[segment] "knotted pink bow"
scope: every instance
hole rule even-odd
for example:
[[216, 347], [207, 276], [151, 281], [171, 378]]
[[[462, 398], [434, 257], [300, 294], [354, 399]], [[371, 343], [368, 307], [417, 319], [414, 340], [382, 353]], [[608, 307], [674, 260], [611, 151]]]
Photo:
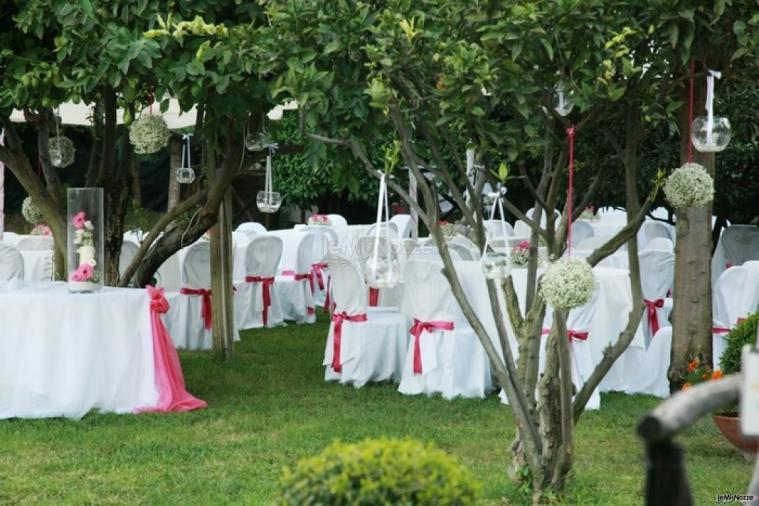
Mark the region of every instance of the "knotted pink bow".
[[268, 326], [268, 319], [269, 309], [271, 305], [271, 287], [275, 281], [275, 277], [253, 276], [246, 276], [245, 281], [249, 283], [262, 283], [263, 311], [263, 322], [264, 326]]
[[413, 374], [422, 374], [422, 363], [420, 342], [420, 338], [423, 332], [432, 332], [436, 330], [454, 330], [454, 323], [451, 321], [422, 321], [414, 318], [414, 322], [410, 332], [414, 337], [413, 366]]
[[647, 307], [647, 311], [649, 326], [651, 330], [651, 336], [655, 335], [659, 329], [659, 324], [657, 312], [657, 308], [662, 308], [664, 305], [664, 299], [657, 299], [652, 301], [650, 300], [644, 300], [644, 303]]
[[325, 289], [324, 277], [323, 270], [328, 268], [328, 264], [324, 262], [320, 262], [312, 264], [312, 278], [316, 278], [320, 291]]
[[342, 312], [332, 314], [332, 320], [334, 324], [333, 337], [333, 350], [332, 367], [334, 371], [339, 373], [342, 371], [341, 362], [341, 349], [342, 325], [344, 321], [357, 322], [366, 322], [368, 319], [365, 313], [349, 315], [344, 311]]
[[370, 307], [374, 307], [378, 306], [379, 294], [379, 289], [377, 288], [371, 288], [370, 286], [369, 291], [369, 305]]
[[582, 341], [586, 341], [588, 339], [589, 333], [590, 332], [584, 331], [579, 331], [571, 329], [568, 329], [567, 334], [570, 341], [573, 339]]
[[204, 321], [204, 327], [208, 330], [212, 328], [212, 306], [211, 289], [206, 289], [180, 288], [180, 294], [194, 296], [201, 296], [202, 298], [201, 314]]

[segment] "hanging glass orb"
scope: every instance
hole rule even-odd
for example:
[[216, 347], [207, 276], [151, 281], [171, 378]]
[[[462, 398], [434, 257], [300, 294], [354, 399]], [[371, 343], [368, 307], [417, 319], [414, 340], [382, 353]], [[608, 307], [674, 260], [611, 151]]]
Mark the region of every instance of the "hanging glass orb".
[[192, 183], [195, 179], [195, 174], [193, 169], [189, 167], [181, 167], [176, 170], [176, 177], [177, 181], [181, 184], [188, 184]]
[[245, 146], [247, 150], [252, 152], [256, 152], [264, 150], [266, 142], [265, 138], [262, 134], [258, 133], [248, 133], [245, 138]]
[[74, 162], [75, 154], [75, 148], [73, 142], [67, 137], [60, 135], [56, 136], [50, 138], [48, 144], [48, 151], [52, 165], [57, 168], [63, 168], [69, 166]]
[[377, 258], [376, 264], [373, 257], [366, 262], [365, 271], [365, 280], [368, 287], [379, 289], [394, 287], [400, 280], [400, 267], [398, 262], [387, 258]]
[[256, 200], [257, 206], [260, 212], [265, 213], [274, 213], [278, 211], [282, 203], [282, 198], [280, 192], [268, 192], [263, 190], [258, 192]]
[[562, 117], [567, 116], [573, 110], [574, 104], [574, 93], [571, 88], [561, 81], [557, 86], [554, 95], [553, 109]]
[[511, 271], [511, 262], [509, 256], [503, 253], [492, 251], [488, 251], [482, 256], [481, 264], [483, 273], [486, 279], [504, 279], [510, 275]]
[[713, 117], [711, 128], [709, 128], [708, 116], [700, 116], [695, 118], [691, 126], [691, 141], [695, 149], [700, 152], [720, 152], [724, 150], [730, 142], [731, 136], [731, 127], [728, 118], [724, 117]]

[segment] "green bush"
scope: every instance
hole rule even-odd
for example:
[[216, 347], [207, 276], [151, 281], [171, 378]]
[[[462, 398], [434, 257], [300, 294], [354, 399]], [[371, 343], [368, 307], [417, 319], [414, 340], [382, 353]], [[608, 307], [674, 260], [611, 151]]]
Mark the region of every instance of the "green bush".
[[756, 339], [757, 327], [759, 324], [759, 313], [753, 313], [731, 330], [726, 337], [726, 347], [721, 357], [721, 370], [724, 375], [740, 372], [741, 368], [741, 359], [742, 349], [745, 344], [754, 344]]
[[294, 470], [285, 467], [280, 485], [280, 496], [278, 504], [285, 505], [412, 505], [469, 505], [475, 503], [479, 492], [479, 485], [474, 479], [470, 472], [441, 450], [433, 446], [410, 440], [376, 439], [353, 444], [334, 443], [319, 455], [301, 460]]

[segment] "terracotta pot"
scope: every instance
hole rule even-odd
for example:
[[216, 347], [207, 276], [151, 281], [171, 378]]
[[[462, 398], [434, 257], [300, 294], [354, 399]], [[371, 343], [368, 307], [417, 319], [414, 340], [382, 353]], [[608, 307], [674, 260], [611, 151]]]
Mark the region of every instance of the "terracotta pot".
[[753, 455], [759, 450], [759, 440], [745, 438], [741, 435], [739, 420], [738, 416], [723, 416], [713, 415], [713, 421], [722, 434], [727, 438], [730, 443], [738, 449], [748, 458], [753, 459]]

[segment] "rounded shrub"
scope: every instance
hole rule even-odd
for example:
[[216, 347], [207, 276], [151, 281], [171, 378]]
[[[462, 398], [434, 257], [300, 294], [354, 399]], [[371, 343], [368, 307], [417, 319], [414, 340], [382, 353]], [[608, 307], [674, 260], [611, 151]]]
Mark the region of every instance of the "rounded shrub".
[[368, 440], [355, 444], [334, 443], [317, 456], [301, 460], [294, 469], [285, 468], [281, 482], [278, 504], [283, 505], [405, 505], [470, 505], [475, 503], [479, 492], [479, 485], [474, 479], [471, 473], [440, 449], [411, 440], [377, 439]]
[[741, 357], [743, 346], [747, 344], [753, 345], [756, 341], [757, 327], [759, 324], [759, 312], [750, 315], [734, 327], [726, 336], [726, 347], [720, 358], [721, 368], [721, 372], [725, 375], [741, 372]]

